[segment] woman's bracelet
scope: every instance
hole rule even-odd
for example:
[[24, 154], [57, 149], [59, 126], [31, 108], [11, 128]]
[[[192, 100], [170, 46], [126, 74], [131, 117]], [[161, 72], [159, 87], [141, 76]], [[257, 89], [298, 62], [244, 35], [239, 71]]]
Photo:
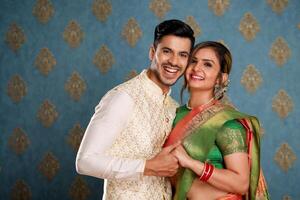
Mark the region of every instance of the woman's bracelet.
[[212, 175], [212, 174], [214, 170], [214, 166], [206, 162], [204, 164], [204, 168], [202, 173], [200, 177], [198, 178], [202, 181], [207, 182]]

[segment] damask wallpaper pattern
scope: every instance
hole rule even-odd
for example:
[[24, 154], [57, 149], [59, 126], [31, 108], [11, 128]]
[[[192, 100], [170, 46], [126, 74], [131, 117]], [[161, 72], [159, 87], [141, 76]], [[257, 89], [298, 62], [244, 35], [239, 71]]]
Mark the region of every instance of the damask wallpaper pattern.
[[[300, 151], [299, 146], [300, 86], [297, 82], [300, 72], [299, 64], [300, 52], [300, 1], [292, 0], [233, 1], [227, 0], [187, 1], [165, 0], [130, 1], [112, 0], [72, 0], [67, 1], [47, 0], [0, 0], [0, 166], [0, 199], [72, 199], [76, 200], [101, 199], [103, 180], [77, 175], [75, 169], [75, 157], [86, 126], [99, 100], [112, 87], [137, 75], [141, 70], [149, 65], [148, 50], [153, 38], [153, 31], [156, 24], [165, 19], [176, 18], [186, 21], [194, 30], [197, 41], [216, 40], [226, 45], [232, 52], [234, 59], [233, 70], [230, 76], [231, 82], [226, 100], [233, 104], [241, 110], [257, 116], [261, 121], [263, 130], [262, 139], [262, 162], [272, 199], [295, 200], [300, 198], [299, 183], [300, 174], [299, 157]], [[179, 101], [180, 80], [172, 89], [172, 95]]]

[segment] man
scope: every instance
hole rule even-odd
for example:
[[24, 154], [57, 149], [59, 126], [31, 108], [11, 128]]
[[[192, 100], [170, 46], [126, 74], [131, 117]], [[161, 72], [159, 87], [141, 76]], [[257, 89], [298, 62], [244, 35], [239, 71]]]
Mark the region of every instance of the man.
[[154, 42], [149, 51], [149, 57], [151, 61], [151, 65], [149, 69], [144, 71], [136, 77], [116, 87], [108, 92], [102, 99], [96, 108], [93, 116], [87, 128], [79, 149], [76, 160], [76, 168], [78, 173], [105, 179], [105, 189], [103, 199], [123, 200], [158, 200], [171, 198], [171, 191], [170, 184], [166, 178], [172, 176], [177, 172], [178, 164], [178, 160], [170, 153], [176, 146], [176, 144], [163, 149], [162, 146], [171, 129], [177, 104], [170, 96], [170, 88], [184, 72], [188, 62], [189, 54], [194, 44], [194, 38], [192, 29], [182, 21], [176, 20], [168, 20], [161, 23], [155, 28], [154, 37]]

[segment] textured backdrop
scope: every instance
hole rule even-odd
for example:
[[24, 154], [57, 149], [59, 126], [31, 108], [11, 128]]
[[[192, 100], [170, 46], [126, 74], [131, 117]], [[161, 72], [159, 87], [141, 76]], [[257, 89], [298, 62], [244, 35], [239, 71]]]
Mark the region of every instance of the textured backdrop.
[[[100, 99], [109, 89], [134, 76], [149, 65], [148, 50], [153, 38], [153, 31], [156, 24], [165, 19], [176, 18], [186, 21], [193, 27], [197, 37], [197, 41], [214, 40], [220, 41], [231, 49], [234, 59], [230, 88], [227, 99], [237, 106], [242, 111], [258, 116], [263, 126], [262, 143], [262, 162], [272, 199], [293, 200], [300, 199], [299, 181], [300, 175], [299, 157], [300, 153], [300, 119], [300, 84], [298, 83], [300, 72], [300, 0], [256, 0], [248, 1], [212, 0], [205, 1], [187, 0], [183, 1], [169, 0], [87, 0], [22, 0], [0, 0], [0, 199], [79, 199], [99, 199], [102, 194], [102, 180], [77, 175], [75, 169], [75, 156], [84, 131], [96, 105]], [[172, 89], [172, 95], [178, 100], [181, 80]]]

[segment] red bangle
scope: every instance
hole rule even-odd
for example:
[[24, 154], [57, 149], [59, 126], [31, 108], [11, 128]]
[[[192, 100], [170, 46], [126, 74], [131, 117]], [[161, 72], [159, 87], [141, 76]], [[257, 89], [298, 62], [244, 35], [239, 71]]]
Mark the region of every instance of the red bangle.
[[212, 175], [212, 174], [214, 170], [214, 166], [205, 162], [204, 164], [204, 168], [202, 173], [200, 177], [198, 178], [202, 181], [207, 182]]

